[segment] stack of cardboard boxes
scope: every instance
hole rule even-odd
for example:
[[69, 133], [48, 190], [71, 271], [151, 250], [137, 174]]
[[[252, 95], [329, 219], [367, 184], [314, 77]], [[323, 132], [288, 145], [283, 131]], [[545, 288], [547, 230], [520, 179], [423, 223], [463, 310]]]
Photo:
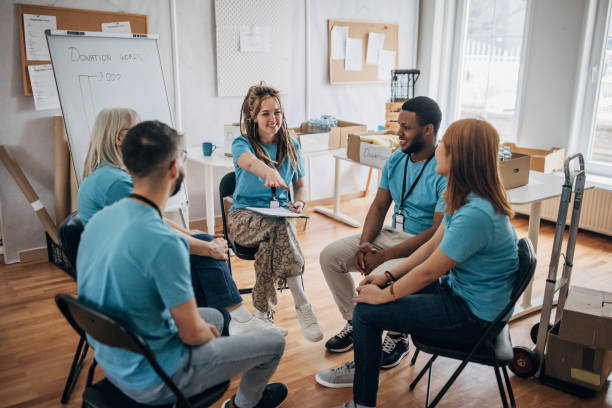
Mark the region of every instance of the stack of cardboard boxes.
[[386, 130], [390, 130], [396, 132], [398, 131], [399, 127], [398, 119], [399, 113], [404, 102], [386, 102], [386, 108], [385, 121], [386, 119], [385, 128]]
[[545, 375], [562, 380], [585, 388], [598, 391], [603, 387], [612, 369], [612, 293], [574, 286], [570, 289], [563, 312], [562, 319], [559, 326], [554, 328], [548, 335], [545, 368]]

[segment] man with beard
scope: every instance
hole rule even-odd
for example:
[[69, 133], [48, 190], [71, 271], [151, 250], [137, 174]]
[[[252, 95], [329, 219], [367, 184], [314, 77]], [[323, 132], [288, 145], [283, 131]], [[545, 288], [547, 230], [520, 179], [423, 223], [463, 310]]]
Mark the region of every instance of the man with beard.
[[[353, 346], [352, 318], [356, 293], [353, 279], [349, 273], [358, 271], [365, 275], [371, 274], [383, 274], [411, 254], [431, 237], [441, 222], [445, 208], [443, 194], [446, 188], [446, 179], [435, 172], [436, 162], [434, 155], [436, 144], [436, 136], [441, 120], [441, 111], [436, 102], [428, 97], [418, 96], [405, 102], [398, 117], [400, 148], [389, 157], [384, 166], [378, 191], [366, 217], [362, 233], [333, 242], [323, 249], [320, 255], [320, 264], [325, 278], [343, 317], [347, 322], [344, 328], [326, 343], [327, 350], [338, 353], [350, 350]], [[399, 333], [387, 333], [383, 345], [383, 357], [382, 368], [391, 368], [397, 365], [408, 352], [408, 337]], [[332, 387], [352, 386], [353, 367], [352, 362], [337, 369], [327, 370], [318, 374], [316, 378], [321, 385]], [[382, 226], [392, 201], [394, 203], [392, 227]]]
[[[98, 211], [87, 224], [80, 243], [77, 257], [78, 293], [80, 299], [124, 321], [143, 337], [164, 372], [170, 376], [187, 397], [197, 394], [244, 371], [243, 380], [229, 406], [276, 407], [286, 398], [287, 388], [283, 383], [265, 385], [275, 371], [284, 350], [284, 337], [273, 329], [226, 337], [218, 337], [224, 322], [222, 314], [213, 308], [197, 308], [191, 280], [189, 249], [186, 239], [174, 232], [163, 219], [160, 208], [164, 208], [168, 198], [179, 191], [184, 157], [180, 153], [180, 134], [157, 120], [137, 124], [127, 134], [121, 148], [124, 164], [132, 177], [133, 189], [130, 195]], [[141, 355], [102, 344], [88, 336], [89, 342], [95, 350], [95, 359], [103, 368], [108, 379], [126, 395], [142, 404], [161, 405], [175, 402], [174, 394]]]

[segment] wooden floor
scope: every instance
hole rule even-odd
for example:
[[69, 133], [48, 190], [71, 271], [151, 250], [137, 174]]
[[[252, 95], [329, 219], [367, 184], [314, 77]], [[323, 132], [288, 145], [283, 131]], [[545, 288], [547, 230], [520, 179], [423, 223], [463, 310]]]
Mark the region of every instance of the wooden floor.
[[[60, 396], [77, 342], [77, 336], [57, 310], [52, 297], [59, 292], [76, 293], [75, 284], [64, 272], [47, 263], [0, 266], [0, 407], [58, 407]], [[301, 336], [289, 292], [285, 291], [278, 296], [277, 323], [289, 329], [285, 353], [273, 380], [286, 382], [291, 392], [283, 407], [332, 407], [352, 398], [352, 389], [325, 389], [314, 382], [314, 375], [319, 370], [328, 368], [352, 359], [352, 352], [336, 355], [326, 353], [322, 342], [311, 344]], [[305, 286], [327, 339], [338, 331], [343, 323], [322, 276], [318, 263], [318, 254], [327, 243], [361, 231], [332, 221], [313, 212], [306, 232], [300, 234], [300, 240], [306, 259]], [[612, 291], [612, 238], [580, 232], [576, 251], [573, 284]], [[493, 407], [501, 405], [492, 369], [471, 364], [452, 387], [440, 407]], [[593, 400], [582, 400], [544, 386], [533, 380], [524, 380], [510, 375], [518, 407], [612, 407], [612, 391], [608, 384]], [[382, 373], [378, 407], [422, 407], [424, 403], [426, 385], [425, 380], [411, 393], [407, 385], [426, 361], [424, 356], [419, 358], [415, 367], [410, 367], [407, 357], [400, 366]], [[542, 296], [545, 277], [547, 273], [554, 229], [551, 224], [543, 224], [540, 235], [538, 265], [534, 293], [535, 297]], [[513, 344], [531, 346], [528, 331], [539, 318], [535, 315], [511, 324]], [[446, 380], [457, 362], [439, 358], [434, 366], [433, 389], [437, 390]], [[252, 286], [252, 264], [234, 260], [234, 274], [239, 286]], [[371, 198], [363, 198], [343, 204], [343, 211], [363, 220]], [[85, 375], [81, 376], [68, 407], [80, 407]], [[513, 222], [520, 238], [527, 235], [527, 218], [516, 218]], [[238, 382], [234, 380], [227, 394], [234, 393]], [[245, 299], [250, 308], [251, 301], [248, 295]]]

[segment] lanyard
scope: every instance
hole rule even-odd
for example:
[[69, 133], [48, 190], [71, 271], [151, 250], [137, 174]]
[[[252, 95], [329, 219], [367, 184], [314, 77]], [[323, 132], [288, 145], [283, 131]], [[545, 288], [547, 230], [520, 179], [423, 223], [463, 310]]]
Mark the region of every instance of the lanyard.
[[157, 211], [161, 218], [163, 218], [163, 217], [159, 208], [153, 201], [141, 195], [133, 193], [129, 195], [130, 198], [134, 198], [143, 202], [151, 206]]
[[410, 154], [406, 155], [406, 160], [404, 169], [404, 173], [402, 189], [402, 198], [401, 202], [399, 206], [399, 210], [401, 213], [405, 201], [410, 195], [420, 179], [424, 171], [428, 164], [434, 156], [434, 153], [432, 153], [427, 160], [424, 165], [421, 169], [419, 174], [412, 184], [408, 192], [404, 195], [406, 183], [407, 172], [408, 162], [410, 159]]
[[276, 195], [276, 187], [271, 187], [272, 195], [272, 200], [275, 201], [279, 201]]

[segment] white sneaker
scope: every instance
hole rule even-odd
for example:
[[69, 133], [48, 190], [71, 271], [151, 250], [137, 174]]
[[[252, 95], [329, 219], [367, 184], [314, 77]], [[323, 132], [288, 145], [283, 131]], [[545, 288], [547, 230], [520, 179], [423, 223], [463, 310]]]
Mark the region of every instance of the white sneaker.
[[259, 320], [263, 323], [269, 328], [274, 329], [284, 336], [286, 336], [288, 332], [288, 329], [278, 326], [274, 325], [274, 312], [272, 311], [265, 313], [261, 312], [257, 310], [256, 311], [255, 319]]
[[230, 336], [238, 335], [243, 333], [274, 329], [274, 327], [260, 319], [253, 316], [251, 319], [245, 322], [240, 322], [234, 319], [231, 320], [229, 324], [229, 332]]
[[317, 342], [323, 340], [323, 334], [321, 330], [315, 315], [314, 314], [311, 304], [305, 304], [296, 309], [297, 316], [301, 326], [301, 330], [304, 337], [308, 340], [312, 342]]

